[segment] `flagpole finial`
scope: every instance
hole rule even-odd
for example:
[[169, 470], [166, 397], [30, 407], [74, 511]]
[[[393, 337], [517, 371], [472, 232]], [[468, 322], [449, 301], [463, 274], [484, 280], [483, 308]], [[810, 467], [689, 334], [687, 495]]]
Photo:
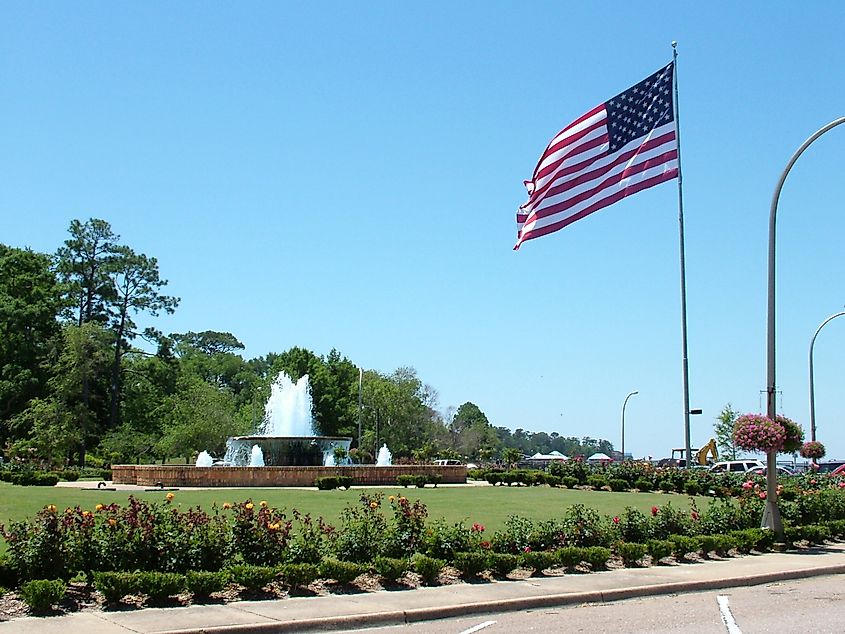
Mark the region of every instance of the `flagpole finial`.
[[675, 49], [677, 48], [677, 41], [674, 41], [674, 39], [671, 43], [672, 48]]

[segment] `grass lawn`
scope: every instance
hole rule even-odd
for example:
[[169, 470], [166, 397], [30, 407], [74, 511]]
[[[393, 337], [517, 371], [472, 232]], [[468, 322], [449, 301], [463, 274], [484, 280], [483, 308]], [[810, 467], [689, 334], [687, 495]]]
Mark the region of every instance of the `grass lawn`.
[[[443, 516], [449, 523], [461, 521], [470, 524], [477, 522], [485, 526], [489, 535], [503, 527], [508, 516], [517, 515], [537, 520], [551, 519], [560, 516], [568, 506], [580, 503], [594, 508], [601, 514], [616, 515], [629, 505], [647, 513], [652, 506], [661, 506], [670, 501], [674, 507], [689, 508], [689, 497], [684, 495], [649, 493], [620, 493], [561, 489], [545, 487], [471, 487], [405, 488], [398, 487], [366, 490], [387, 495], [403, 495], [412, 500], [420, 500], [428, 507], [429, 521]], [[324, 491], [277, 488], [177, 490], [173, 503], [185, 508], [196, 506], [210, 508], [213, 503], [238, 502], [251, 498], [255, 501], [266, 500], [269, 505], [288, 510], [295, 509], [313, 516], [321, 516], [330, 524], [337, 524], [341, 511], [348, 505], [357, 503], [363, 489]], [[0, 482], [0, 523], [31, 517], [48, 504], [54, 504], [60, 509], [77, 506], [91, 511], [97, 503], [108, 504], [112, 502], [125, 505], [130, 492], [118, 491], [84, 490], [65, 487], [23, 487]], [[137, 498], [152, 501], [164, 501], [165, 492], [134, 492]], [[707, 507], [710, 498], [698, 497], [696, 503], [701, 511]], [[0, 554], [6, 550], [5, 540], [0, 540]]]

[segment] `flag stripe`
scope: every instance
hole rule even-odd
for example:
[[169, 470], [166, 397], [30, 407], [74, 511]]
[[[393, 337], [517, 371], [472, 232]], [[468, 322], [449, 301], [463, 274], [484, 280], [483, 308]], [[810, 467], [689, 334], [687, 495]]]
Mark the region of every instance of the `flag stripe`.
[[669, 64], [639, 83], [579, 117], [553, 137], [538, 161], [531, 180], [525, 182], [529, 197], [516, 214], [518, 232], [516, 250], [525, 241], [554, 232], [594, 212], [642, 190], [678, 176], [678, 154], [673, 102], [674, 64]]
[[575, 214], [563, 219], [544, 226], [531, 228], [520, 232], [520, 243], [555, 232], [595, 212], [637, 192], [677, 177], [677, 167], [664, 173], [633, 185]]
[[[609, 172], [619, 165], [633, 163], [637, 160], [647, 159], [659, 153], [667, 147], [674, 147], [675, 135], [673, 126], [665, 126], [668, 130], [656, 137], [648, 140], [639, 145], [628, 150], [622, 150], [616, 154], [610, 155], [606, 154], [607, 147], [598, 155], [591, 155], [589, 159], [572, 166], [572, 169], [562, 170], [558, 179], [554, 182], [554, 186], [547, 189], [545, 195], [531, 203], [523, 205], [522, 210], [529, 212], [539, 209], [551, 203], [551, 199], [559, 199], [559, 195], [577, 186], [594, 180]], [[594, 169], [588, 171], [589, 166]]]

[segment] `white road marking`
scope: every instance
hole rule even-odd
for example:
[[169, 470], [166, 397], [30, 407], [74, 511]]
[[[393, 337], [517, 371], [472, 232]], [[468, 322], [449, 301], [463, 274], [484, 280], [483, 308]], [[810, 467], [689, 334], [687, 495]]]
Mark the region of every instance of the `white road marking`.
[[485, 628], [496, 623], [496, 621], [487, 621], [480, 624], [465, 630], [458, 634], [472, 634]]
[[729, 605], [728, 597], [724, 595], [718, 595], [717, 599], [719, 606], [722, 620], [726, 627], [728, 634], [742, 634], [731, 612]]

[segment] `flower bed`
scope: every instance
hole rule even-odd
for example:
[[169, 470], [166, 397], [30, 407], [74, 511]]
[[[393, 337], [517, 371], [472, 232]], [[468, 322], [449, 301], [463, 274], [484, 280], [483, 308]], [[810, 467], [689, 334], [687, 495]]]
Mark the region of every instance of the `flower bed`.
[[[448, 523], [441, 519], [429, 520], [425, 505], [401, 495], [364, 494], [344, 511], [337, 527], [294, 511], [288, 513], [260, 501], [248, 500], [206, 510], [195, 508], [183, 510], [174, 504], [179, 495], [169, 495], [164, 502], [148, 503], [130, 497], [126, 506], [97, 504], [93, 509], [44, 507], [35, 517], [2, 528], [9, 550], [0, 563], [0, 586], [21, 588], [39, 610], [57, 600], [63, 584], [26, 584], [44, 579], [87, 580], [110, 602], [121, 602], [126, 595], [142, 595], [162, 603], [189, 592], [196, 603], [220, 592], [253, 595], [317, 583], [356, 584], [362, 576], [388, 585], [406, 579], [409, 585], [441, 583], [444, 574], [484, 579], [507, 575], [519, 567], [527, 574], [562, 574], [574, 568], [582, 572], [608, 567], [654, 565], [671, 556], [677, 561], [770, 548], [773, 535], [757, 528], [766, 495], [759, 479], [747, 478], [738, 485], [739, 497], [716, 500], [700, 512], [693, 501], [689, 510], [676, 509], [670, 502], [643, 512], [631, 507], [611, 518], [577, 503], [544, 522], [514, 516], [490, 536], [482, 524]], [[799, 479], [800, 493], [790, 497], [784, 487], [780, 506], [790, 539], [812, 541], [845, 537], [845, 492], [834, 478]]]

